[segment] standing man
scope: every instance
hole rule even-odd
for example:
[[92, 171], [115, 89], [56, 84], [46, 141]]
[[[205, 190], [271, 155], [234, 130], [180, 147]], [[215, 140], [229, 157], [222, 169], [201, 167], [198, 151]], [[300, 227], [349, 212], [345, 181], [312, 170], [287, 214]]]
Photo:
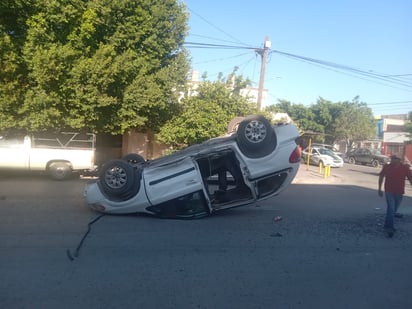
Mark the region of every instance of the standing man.
[[394, 224], [394, 217], [402, 217], [403, 215], [397, 212], [399, 206], [400, 206], [405, 190], [405, 180], [407, 177], [412, 186], [412, 174], [408, 166], [402, 163], [400, 158], [392, 154], [390, 163], [384, 165], [379, 175], [378, 186], [378, 192], [379, 196], [383, 196], [382, 188], [383, 179], [385, 178], [384, 188], [387, 207], [385, 222], [384, 227], [389, 237], [392, 237], [395, 231]]

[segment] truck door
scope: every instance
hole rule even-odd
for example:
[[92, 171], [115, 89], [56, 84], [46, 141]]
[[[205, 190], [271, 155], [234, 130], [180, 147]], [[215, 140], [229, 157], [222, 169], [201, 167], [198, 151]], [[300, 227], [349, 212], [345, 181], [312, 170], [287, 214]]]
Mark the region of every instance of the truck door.
[[0, 137], [0, 168], [4, 169], [17, 170], [29, 170], [29, 162], [31, 142], [30, 137], [27, 136], [23, 137]]
[[168, 201], [194, 192], [203, 190], [203, 184], [201, 176], [192, 159], [188, 157], [189, 158], [184, 158], [176, 162], [160, 166], [145, 169], [143, 174], [147, 196], [150, 202], [154, 205]]

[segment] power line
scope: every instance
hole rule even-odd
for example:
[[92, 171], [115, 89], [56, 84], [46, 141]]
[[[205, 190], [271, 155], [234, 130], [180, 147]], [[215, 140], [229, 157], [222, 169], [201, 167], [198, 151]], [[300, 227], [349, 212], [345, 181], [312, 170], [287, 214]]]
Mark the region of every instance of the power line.
[[[341, 74], [345, 74], [341, 70], [353, 73], [351, 74], [346, 74], [353, 77], [380, 84], [390, 87], [400, 89], [406, 91], [412, 91], [404, 88], [398, 88], [401, 87], [412, 88], [412, 83], [405, 79], [412, 75], [412, 73], [400, 74], [378, 74], [371, 71], [367, 71], [327, 61], [315, 59], [303, 56], [296, 55], [276, 50], [272, 50], [269, 54], [274, 53], [290, 57], [307, 62], [313, 65], [317, 65], [321, 67]], [[239, 39], [228, 33], [215, 25], [199, 14], [188, 7], [189, 11], [198, 17], [206, 23], [220, 32], [233, 39], [244, 46], [229, 45], [200, 43], [194, 42], [186, 42], [185, 45], [189, 48], [210, 48], [233, 49], [251, 49], [257, 51], [262, 50], [255, 47], [250, 47], [250, 45], [246, 44]], [[204, 36], [204, 38], [213, 39], [217, 41], [225, 41]], [[194, 36], [202, 37], [199, 35], [191, 34]]]
[[226, 32], [220, 28], [216, 26], [207, 20], [199, 14], [195, 12], [190, 8], [188, 6], [189, 11], [211, 26], [220, 32], [235, 40], [237, 42], [243, 45], [247, 46], [248, 45], [242, 42], [242, 41], [237, 38]]
[[199, 61], [195, 62], [195, 64], [201, 64], [213, 62], [222, 61], [230, 59], [237, 58], [241, 57], [245, 55], [249, 55], [249, 52], [245, 53], [243, 53], [233, 56], [228, 57], [224, 57], [216, 58], [211, 60]]
[[[412, 83], [404, 81], [395, 78], [385, 77], [389, 75], [383, 75], [354, 68], [349, 66], [312, 58], [297, 55], [276, 50], [270, 52], [274, 52], [281, 55], [282, 55], [300, 60], [306, 61], [307, 62], [329, 67], [339, 70], [349, 71], [349, 72], [370, 78], [376, 79], [388, 83], [396, 84], [396, 85], [404, 87], [412, 88]], [[405, 90], [407, 89], [402, 89]]]
[[218, 48], [225, 49], [244, 49], [255, 50], [258, 48], [235, 45], [231, 45], [215, 44], [206, 43], [192, 42], [185, 42], [184, 45], [189, 48], [209, 48], [220, 49]]
[[412, 76], [412, 72], [411, 74], [403, 74], [391, 75], [387, 75], [384, 77], [403, 77]]
[[[390, 87], [407, 91], [411, 91], [403, 87], [412, 88], [412, 83], [395, 77], [396, 76], [407, 76], [411, 74], [386, 75], [378, 74], [371, 71], [367, 71], [336, 63], [297, 55], [277, 50], [272, 50], [269, 54], [275, 53], [309, 63], [313, 65], [317, 65], [325, 69], [333, 71], [337, 73], [349, 75], [349, 76], [377, 83]], [[196, 48], [227, 49], [244, 49], [257, 51], [260, 48], [235, 45], [216, 44], [193, 42], [185, 42], [186, 47], [191, 48]], [[346, 71], [352, 73], [352, 74], [345, 73], [341, 71]]]
[[205, 39], [214, 40], [214, 41], [230, 43], [235, 44], [239, 42], [228, 41], [230, 40], [228, 40], [220, 39], [208, 36], [196, 34], [191, 33], [190, 36], [195, 37], [197, 37]]
[[412, 101], [396, 101], [394, 102], [384, 102], [372, 103], [368, 103], [368, 105], [401, 105], [408, 104], [412, 103]]

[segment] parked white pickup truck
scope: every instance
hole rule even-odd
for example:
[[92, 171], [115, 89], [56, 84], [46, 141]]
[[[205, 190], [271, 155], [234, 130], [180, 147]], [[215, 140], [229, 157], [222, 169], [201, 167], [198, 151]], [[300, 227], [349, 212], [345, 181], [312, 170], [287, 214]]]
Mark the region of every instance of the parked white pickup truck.
[[85, 172], [95, 170], [94, 158], [95, 160], [95, 135], [90, 133], [76, 133], [67, 132], [58, 134], [44, 133], [29, 136], [18, 135], [10, 136], [4, 136], [0, 135], [0, 170], [39, 171], [46, 171], [53, 179], [60, 180], [68, 178], [73, 171], [80, 172]]

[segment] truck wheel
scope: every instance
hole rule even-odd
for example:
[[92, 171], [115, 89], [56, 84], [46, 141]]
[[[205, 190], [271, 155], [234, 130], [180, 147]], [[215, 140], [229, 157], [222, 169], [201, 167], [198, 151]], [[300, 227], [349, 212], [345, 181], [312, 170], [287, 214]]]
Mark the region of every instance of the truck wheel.
[[373, 168], [374, 167], [378, 167], [379, 165], [379, 164], [378, 160], [373, 160], [372, 163]]
[[103, 165], [99, 175], [99, 181], [102, 188], [105, 193], [110, 197], [118, 198], [122, 198], [129, 197], [132, 192], [137, 194], [140, 184], [140, 177], [137, 177], [136, 173], [140, 173], [141, 172], [132, 166], [132, 165], [125, 161], [116, 159], [108, 162]]
[[142, 162], [145, 162], [145, 159], [140, 155], [135, 153], [131, 153], [126, 155], [121, 159], [123, 160], [129, 163], [129, 164], [136, 165]]
[[55, 180], [62, 180], [66, 179], [70, 176], [72, 172], [71, 168], [69, 164], [64, 162], [55, 162], [50, 165], [48, 171], [51, 178]]
[[251, 158], [260, 158], [269, 155], [276, 147], [276, 136], [274, 131], [270, 123], [267, 119], [260, 115], [254, 115], [246, 118], [240, 123], [237, 132], [237, 143], [239, 148], [244, 155]]
[[350, 164], [355, 164], [356, 162], [354, 157], [349, 157], [348, 162]]

